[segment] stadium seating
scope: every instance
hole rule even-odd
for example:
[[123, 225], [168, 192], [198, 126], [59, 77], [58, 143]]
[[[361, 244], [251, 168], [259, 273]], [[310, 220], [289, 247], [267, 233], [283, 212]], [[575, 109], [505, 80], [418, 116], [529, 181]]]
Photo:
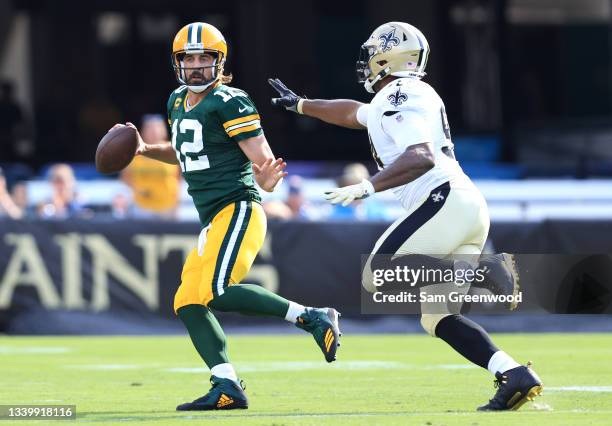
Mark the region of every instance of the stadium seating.
[[[612, 217], [612, 188], [607, 180], [515, 180], [503, 180], [475, 179], [476, 185], [480, 188], [488, 202], [492, 221], [539, 221], [550, 218], [561, 219], [608, 219]], [[78, 190], [81, 201], [99, 211], [105, 211], [104, 206], [109, 206], [114, 196], [119, 193], [129, 194], [129, 188], [117, 179], [79, 180]], [[312, 178], [305, 178], [303, 190], [306, 200], [314, 206], [325, 204], [322, 195], [325, 190], [335, 186], [334, 179]], [[36, 179], [27, 182], [28, 196], [31, 204], [38, 204], [49, 196], [50, 190], [46, 180]], [[197, 220], [197, 215], [191, 204], [185, 185], [183, 185], [178, 216], [180, 220]], [[375, 195], [383, 203], [398, 217], [403, 211], [396, 202], [392, 193], [389, 191]], [[283, 185], [277, 192], [271, 194], [263, 193], [264, 200], [284, 200], [287, 193], [287, 186]]]

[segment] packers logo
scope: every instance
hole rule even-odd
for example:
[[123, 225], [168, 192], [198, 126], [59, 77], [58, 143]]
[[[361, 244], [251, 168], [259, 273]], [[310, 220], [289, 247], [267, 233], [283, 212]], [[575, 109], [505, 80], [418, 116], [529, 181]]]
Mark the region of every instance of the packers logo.
[[400, 42], [399, 38], [394, 35], [396, 30], [394, 27], [391, 32], [381, 34], [378, 39], [381, 41], [380, 48], [383, 52], [390, 50], [393, 46], [397, 46]]
[[182, 99], [182, 97], [181, 99], [180, 97], [175, 100], [174, 107], [172, 108], [176, 109], [180, 106]]

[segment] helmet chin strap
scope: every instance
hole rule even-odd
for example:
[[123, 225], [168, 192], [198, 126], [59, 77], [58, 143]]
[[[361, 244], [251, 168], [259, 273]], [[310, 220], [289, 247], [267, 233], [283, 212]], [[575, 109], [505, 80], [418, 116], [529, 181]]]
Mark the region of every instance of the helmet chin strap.
[[374, 86], [377, 82], [381, 80], [389, 74], [390, 68], [386, 68], [378, 74], [371, 82], [367, 79], [364, 83], [364, 87], [368, 93], [375, 93]]
[[204, 85], [187, 85], [188, 89], [193, 92], [196, 93], [200, 93], [204, 91], [213, 84], [216, 83], [217, 79], [214, 80]]
[[373, 90], [373, 85], [380, 80], [380, 76], [378, 76], [371, 82], [366, 79], [366, 81], [364, 83], [364, 87], [367, 92], [371, 93], [375, 93], [374, 88]]

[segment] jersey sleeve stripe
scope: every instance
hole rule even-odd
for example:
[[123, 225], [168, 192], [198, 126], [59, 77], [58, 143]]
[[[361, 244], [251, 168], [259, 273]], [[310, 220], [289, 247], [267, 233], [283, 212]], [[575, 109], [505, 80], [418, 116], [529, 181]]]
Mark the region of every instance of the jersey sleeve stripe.
[[223, 126], [226, 130], [230, 127], [235, 125], [238, 124], [253, 120], [259, 120], [260, 118], [259, 114], [251, 114], [251, 115], [235, 118], [237, 119], [230, 120], [224, 123]]
[[228, 136], [232, 137], [242, 133], [256, 130], [260, 128], [262, 128], [261, 127], [258, 121], [257, 123], [249, 126], [243, 127], [241, 127], [230, 132], [228, 132]]
[[173, 93], [179, 93], [183, 91], [187, 86], [186, 85], [182, 85], [176, 89]]
[[239, 128], [252, 125], [253, 124], [259, 124], [260, 122], [260, 120], [256, 119], [257, 120], [252, 120], [247, 122], [238, 124], [233, 126], [231, 126], [225, 129], [227, 131], [225, 132], [230, 132], [238, 128]]

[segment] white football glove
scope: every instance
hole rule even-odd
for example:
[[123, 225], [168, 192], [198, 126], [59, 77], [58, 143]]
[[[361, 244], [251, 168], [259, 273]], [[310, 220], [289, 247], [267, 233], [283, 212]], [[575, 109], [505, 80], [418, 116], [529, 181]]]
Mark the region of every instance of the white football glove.
[[342, 206], [347, 206], [355, 200], [367, 198], [375, 192], [374, 188], [371, 182], [365, 179], [363, 179], [361, 183], [357, 184], [325, 191], [325, 198], [333, 204], [342, 203]]

